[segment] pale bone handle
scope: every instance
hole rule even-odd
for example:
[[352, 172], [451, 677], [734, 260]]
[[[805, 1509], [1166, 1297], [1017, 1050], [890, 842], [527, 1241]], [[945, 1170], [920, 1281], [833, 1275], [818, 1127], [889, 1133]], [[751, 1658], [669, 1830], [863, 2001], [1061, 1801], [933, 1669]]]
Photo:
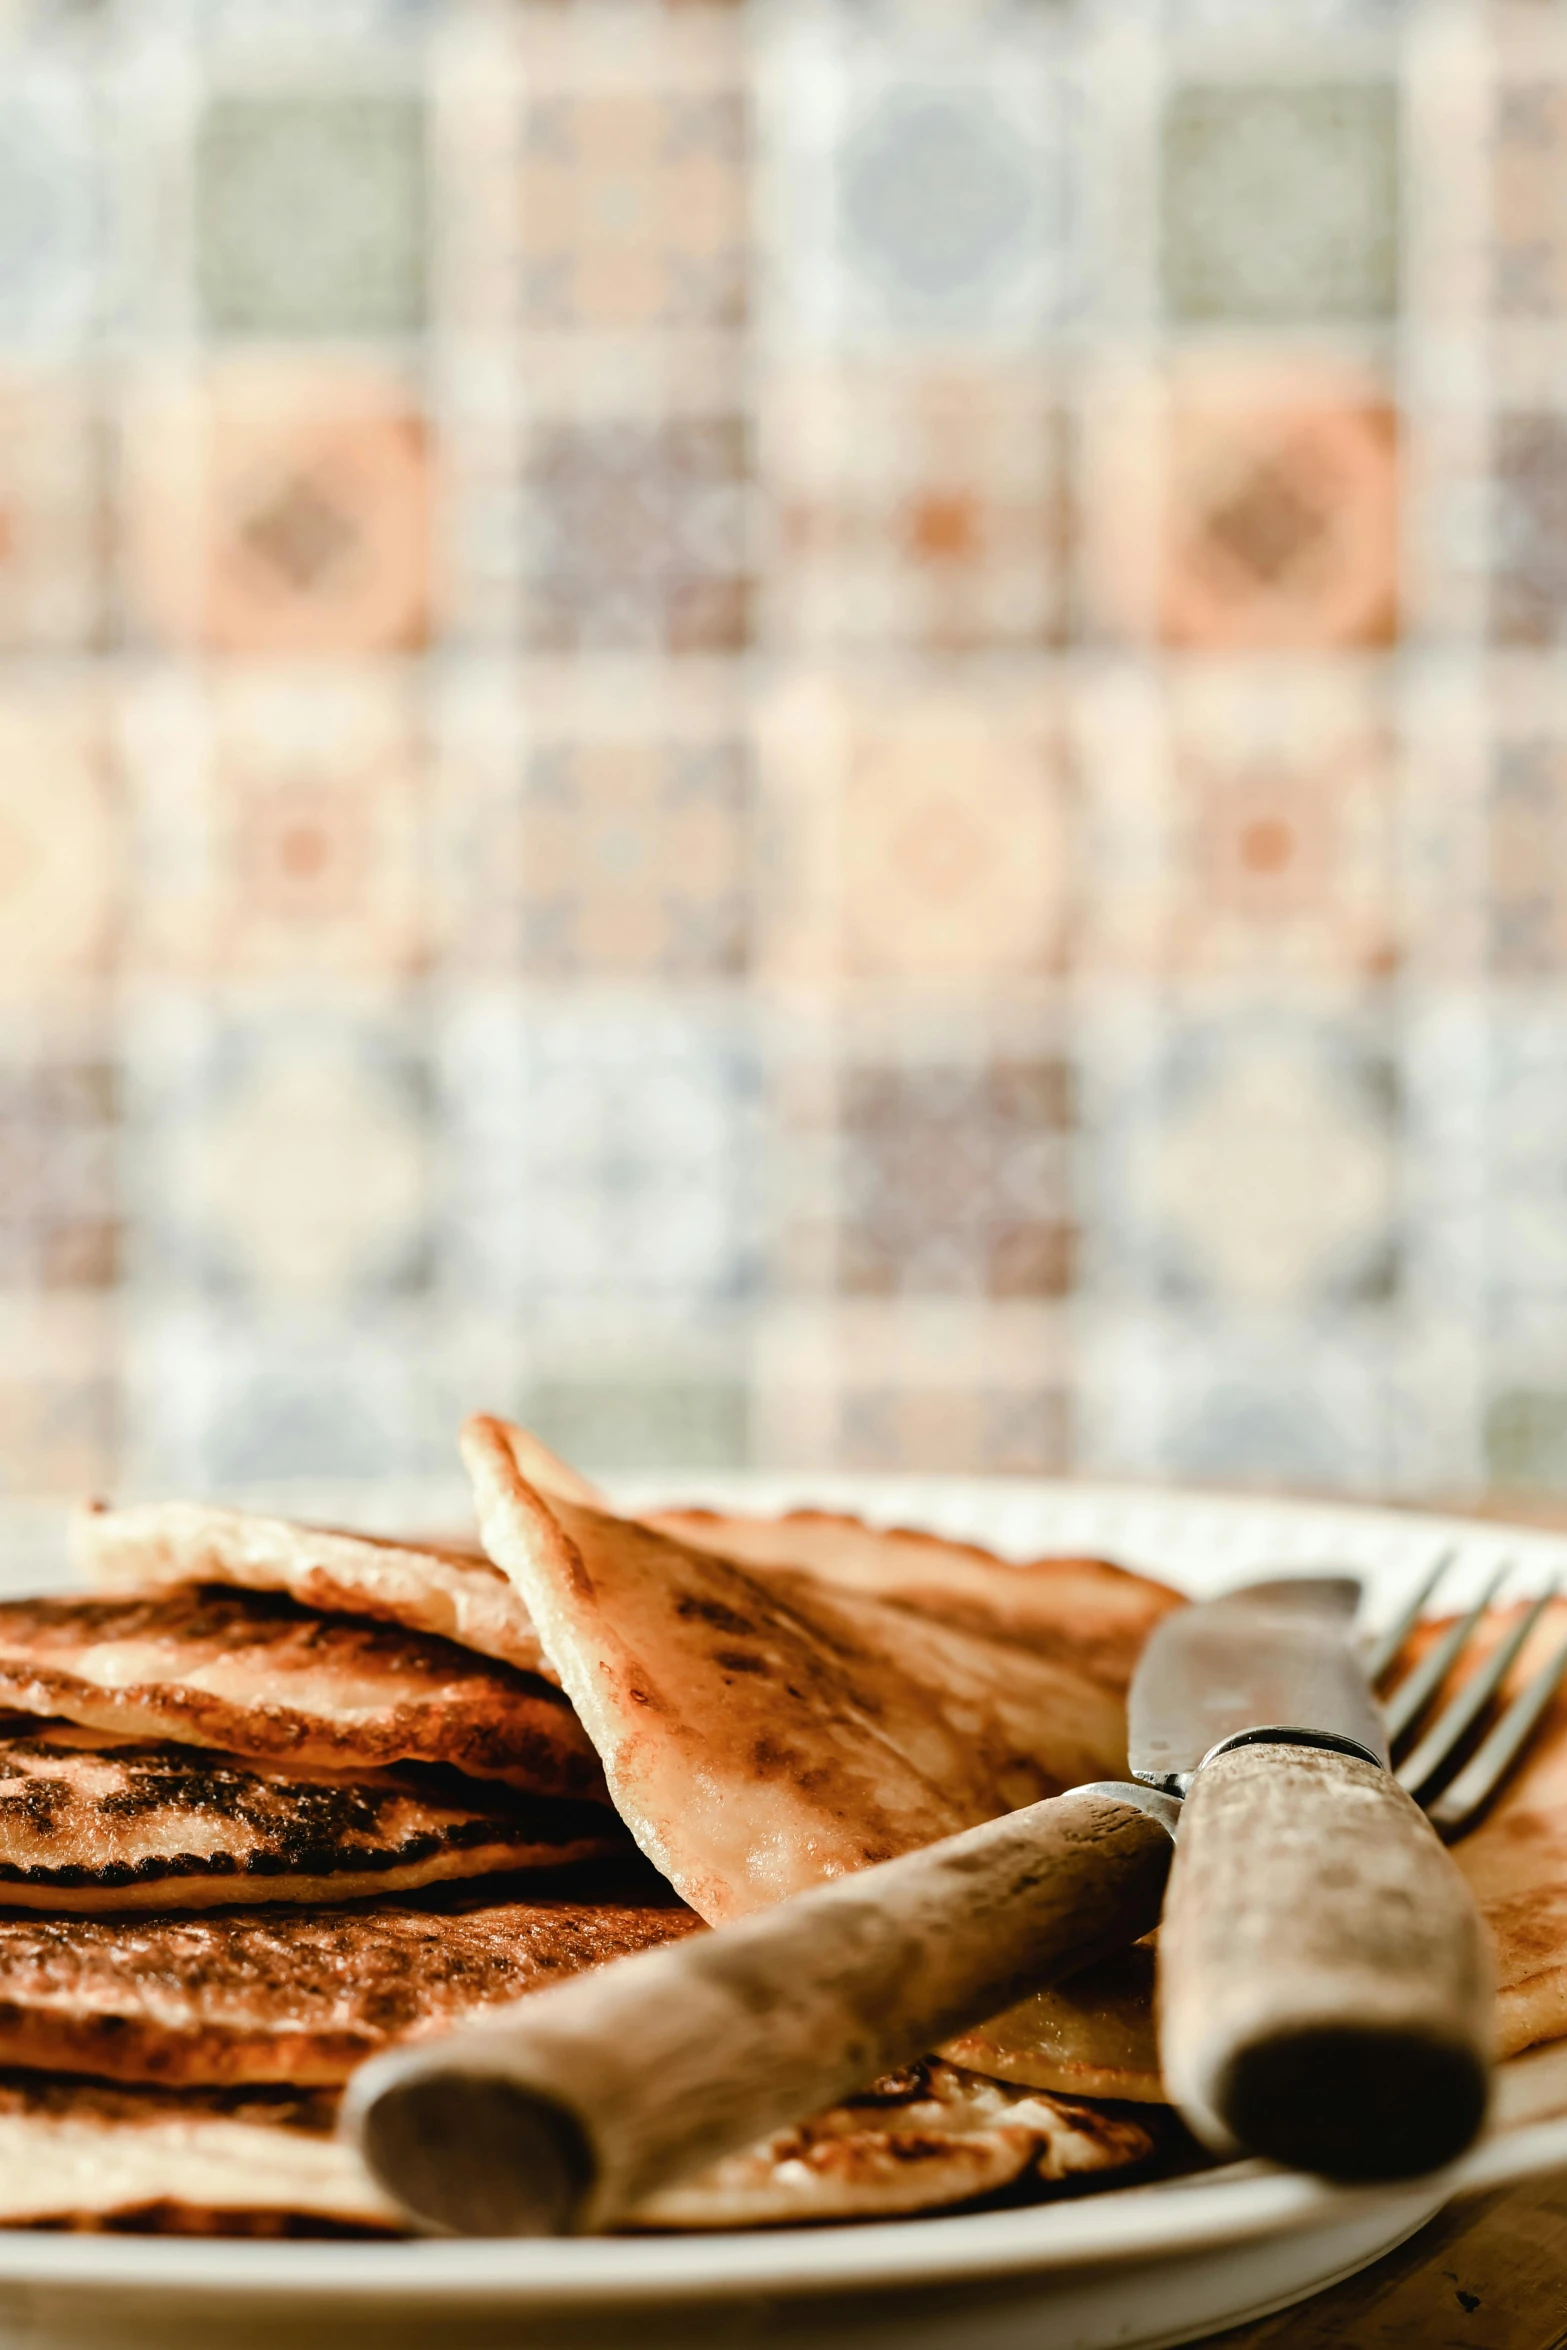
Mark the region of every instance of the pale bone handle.
[[570, 2233], [610, 2227], [657, 2187], [821, 2109], [1103, 1951], [1131, 1943], [1155, 1924], [1170, 1859], [1174, 1804], [1132, 1788], [1083, 1787], [887, 1863], [832, 1881], [741, 1922], [588, 1973], [413, 2053], [379, 2059], [355, 2076], [346, 2117], [373, 2172], [423, 2226], [471, 2235]]
[[1159, 1942], [1160, 2068], [1172, 2099], [1197, 2135], [1222, 2153], [1242, 2149], [1332, 2177], [1359, 2180], [1417, 2175], [1459, 2155], [1483, 2122], [1489, 2083], [1490, 1981], [1485, 1935], [1462, 1878], [1422, 1813], [1386, 1770], [1335, 1751], [1267, 1742], [1224, 1751], [1197, 1772], [1184, 1806]]

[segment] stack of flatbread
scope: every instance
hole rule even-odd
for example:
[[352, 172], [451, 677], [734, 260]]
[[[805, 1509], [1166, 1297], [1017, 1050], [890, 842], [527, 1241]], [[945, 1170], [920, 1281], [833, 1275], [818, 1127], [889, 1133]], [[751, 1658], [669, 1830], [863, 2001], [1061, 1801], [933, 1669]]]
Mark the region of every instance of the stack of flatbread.
[[[358, 2063], [584, 1968], [675, 1938], [1124, 1764], [1124, 1688], [1138, 1647], [1174, 1594], [1094, 1561], [1043, 1561], [1019, 1571], [980, 1551], [828, 1517], [626, 1519], [522, 1431], [478, 1420], [464, 1434], [481, 1520], [478, 1535], [395, 1542], [188, 1503], [81, 1513], [75, 1544], [88, 1595], [0, 1604], [0, 2223], [244, 2233], [390, 2232], [399, 2220], [333, 2130], [341, 2086]], [[1042, 2194], [1149, 2163], [1159, 2138], [1108, 2067], [1115, 2105], [1090, 2100], [1068, 2002], [1059, 2052], [1014, 2078], [960, 2050], [938, 2055], [668, 2191], [637, 2214], [644, 2228], [713, 2228], [945, 2208], [984, 2197]], [[1118, 2030], [1113, 1999], [1093, 2009], [1100, 2035]]]
[[[479, 1516], [477, 1535], [396, 1542], [186, 1503], [82, 1513], [76, 1550], [91, 1596], [0, 1606], [0, 2223], [281, 2233], [394, 2231], [399, 2221], [333, 2130], [340, 2088], [357, 2063], [582, 1969], [724, 1921], [1083, 1780], [1125, 1773], [1124, 1689], [1147, 1633], [1178, 1595], [1099, 1561], [1048, 1559], [1017, 1568], [975, 1548], [814, 1512], [764, 1520], [691, 1511], [628, 1519], [523, 1431], [482, 1418], [463, 1431]], [[1141, 1947], [1035, 1998], [851, 2101], [667, 2189], [636, 2216], [643, 2228], [714, 2228], [891, 2214], [1121, 2181], [1168, 2147], [1151, 2025], [1151, 1952]], [[1503, 2048], [1567, 2030], [1567, 1722], [1461, 1854], [1501, 1943]]]

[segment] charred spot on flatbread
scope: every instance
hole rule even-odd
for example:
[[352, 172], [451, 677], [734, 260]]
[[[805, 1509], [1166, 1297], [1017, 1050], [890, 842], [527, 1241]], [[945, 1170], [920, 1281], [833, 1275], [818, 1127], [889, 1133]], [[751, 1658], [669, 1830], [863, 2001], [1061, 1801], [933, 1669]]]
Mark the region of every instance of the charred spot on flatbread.
[[521, 1867], [552, 1867], [614, 1851], [617, 1826], [602, 1807], [530, 1796], [430, 1768], [346, 1774], [255, 1765], [230, 1755], [165, 1743], [116, 1741], [106, 1734], [62, 1725], [39, 1725], [29, 1734], [0, 1735], [0, 1906], [85, 1911], [345, 1898]]
[[310, 1611], [283, 1594], [184, 1584], [134, 1596], [42, 1598], [0, 1602], [0, 1705], [123, 1734], [215, 1747], [251, 1758], [339, 1769], [414, 1761], [444, 1764], [535, 1792], [607, 1801], [597, 1757], [567, 1701], [552, 1684], [430, 1634]]

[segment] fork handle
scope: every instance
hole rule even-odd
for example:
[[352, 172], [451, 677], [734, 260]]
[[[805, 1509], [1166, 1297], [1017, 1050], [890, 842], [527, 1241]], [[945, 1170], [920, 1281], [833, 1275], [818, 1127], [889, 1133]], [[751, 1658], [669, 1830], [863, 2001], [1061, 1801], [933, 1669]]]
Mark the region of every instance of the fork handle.
[[1490, 1970], [1483, 1928], [1458, 1871], [1422, 1812], [1384, 1768], [1322, 1747], [1266, 1742], [1224, 1749], [1196, 1773], [1183, 1809], [1158, 1949], [1160, 2064], [1171, 2097], [1195, 2133], [1218, 2152], [1248, 2151], [1342, 2180], [1413, 2176], [1452, 2160], [1475, 2138], [1485, 2114], [1489, 2088]]

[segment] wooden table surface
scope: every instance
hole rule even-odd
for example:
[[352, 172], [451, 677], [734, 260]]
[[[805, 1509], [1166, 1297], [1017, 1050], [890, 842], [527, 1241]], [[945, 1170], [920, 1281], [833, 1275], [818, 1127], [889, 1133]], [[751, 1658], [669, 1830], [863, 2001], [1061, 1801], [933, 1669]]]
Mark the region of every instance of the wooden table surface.
[[1271, 2318], [1205, 2339], [1211, 2350], [1328, 2350], [1335, 2344], [1347, 2350], [1567, 2350], [1567, 2174], [1456, 2205], [1402, 2246], [1354, 2278]]

